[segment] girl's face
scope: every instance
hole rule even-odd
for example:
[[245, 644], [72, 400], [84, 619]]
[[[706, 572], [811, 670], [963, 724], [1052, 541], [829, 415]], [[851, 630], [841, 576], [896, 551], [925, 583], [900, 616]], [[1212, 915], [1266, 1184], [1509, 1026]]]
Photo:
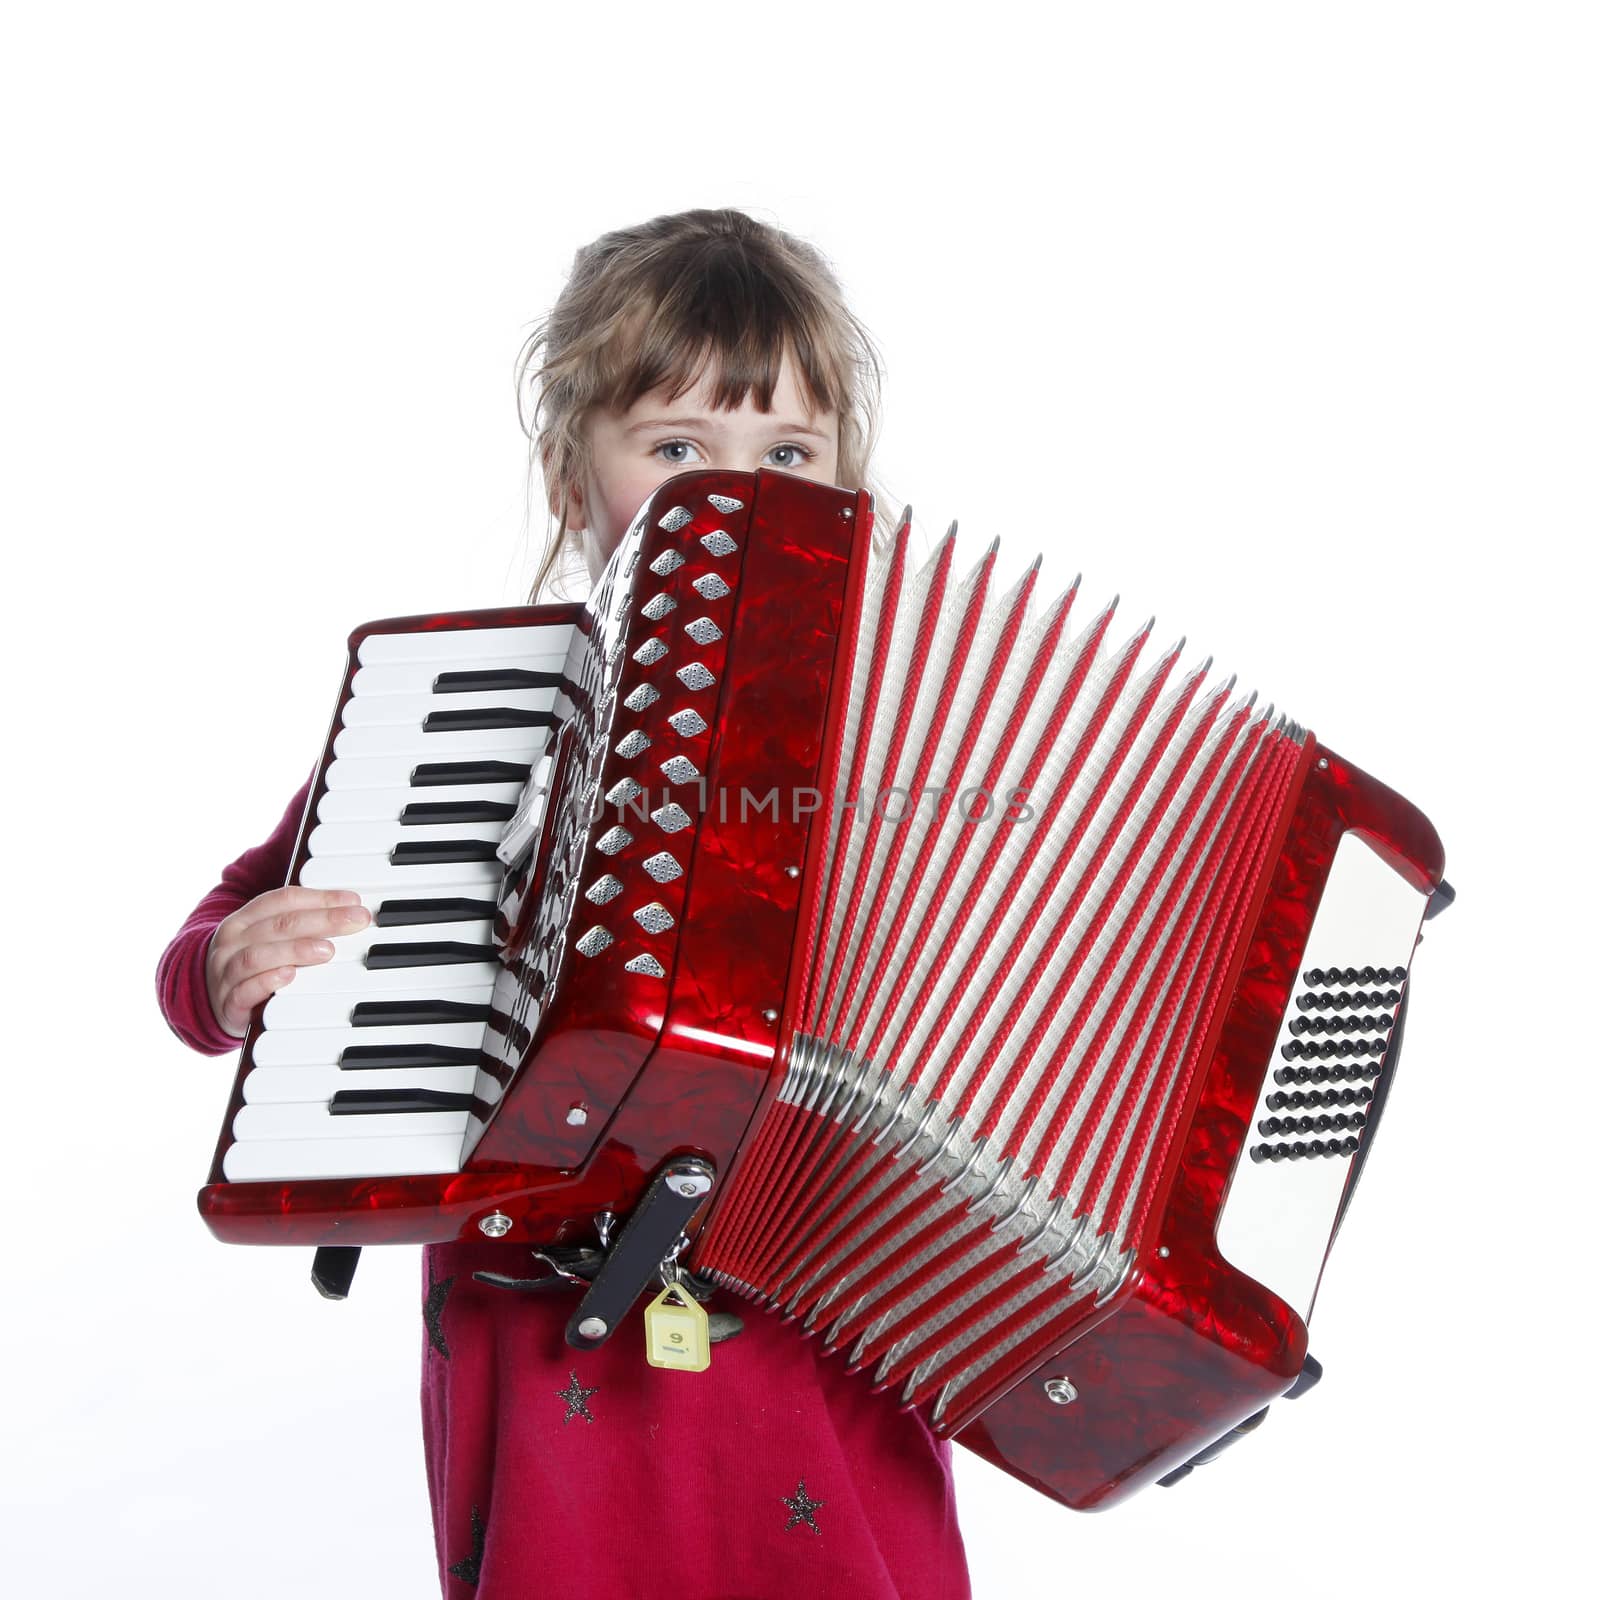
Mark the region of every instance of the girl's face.
[[739, 408], [713, 410], [711, 377], [704, 374], [695, 387], [670, 401], [660, 388], [644, 395], [626, 413], [602, 412], [588, 422], [592, 464], [582, 482], [572, 487], [568, 526], [586, 530], [585, 547], [591, 577], [597, 578], [646, 497], [672, 475], [708, 467], [748, 471], [764, 466], [833, 485], [837, 481], [838, 428], [835, 414], [810, 412], [788, 359], [782, 365], [769, 413], [757, 410], [754, 392], [747, 392]]

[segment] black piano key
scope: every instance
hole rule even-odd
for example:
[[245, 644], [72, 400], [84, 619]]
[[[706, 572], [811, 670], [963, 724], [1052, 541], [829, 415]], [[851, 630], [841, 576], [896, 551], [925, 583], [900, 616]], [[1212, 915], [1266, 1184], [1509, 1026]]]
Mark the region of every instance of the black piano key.
[[350, 1022], [353, 1027], [376, 1026], [426, 1026], [451, 1023], [488, 1022], [491, 1008], [486, 1004], [423, 999], [417, 1000], [359, 1002], [351, 1009]]
[[411, 786], [418, 787], [461, 785], [486, 785], [502, 783], [525, 783], [532, 772], [530, 765], [490, 760], [464, 760], [455, 762], [423, 763], [413, 768], [410, 777]]
[[486, 707], [461, 710], [437, 711], [428, 713], [422, 725], [425, 732], [473, 731], [527, 728], [553, 728], [558, 724], [555, 716], [549, 712], [513, 707]]
[[514, 802], [480, 800], [449, 802], [415, 802], [405, 805], [399, 820], [402, 825], [433, 825], [451, 823], [470, 823], [508, 821], [514, 814], [516, 807]]
[[471, 862], [491, 862], [497, 859], [495, 842], [483, 840], [438, 840], [430, 841], [403, 842], [393, 847], [388, 858], [391, 864], [401, 865], [441, 864]]
[[328, 1104], [331, 1115], [364, 1114], [394, 1114], [412, 1112], [453, 1112], [470, 1109], [474, 1101], [470, 1093], [455, 1093], [423, 1089], [367, 1089], [336, 1091]]
[[433, 689], [435, 693], [465, 692], [497, 692], [530, 689], [557, 689], [564, 683], [561, 672], [544, 672], [525, 669], [497, 669], [452, 671], [439, 674], [434, 680]]
[[387, 942], [371, 944], [365, 956], [365, 967], [374, 970], [413, 968], [488, 962], [495, 960], [496, 952], [494, 945], [452, 941], [420, 942]]
[[480, 1064], [481, 1053], [477, 1048], [445, 1046], [434, 1044], [393, 1044], [377, 1045], [347, 1046], [340, 1054], [338, 1066], [346, 1070], [372, 1070], [442, 1067]]
[[406, 926], [463, 921], [490, 920], [495, 916], [497, 908], [493, 901], [446, 897], [435, 899], [399, 899], [382, 901], [374, 917], [376, 927]]

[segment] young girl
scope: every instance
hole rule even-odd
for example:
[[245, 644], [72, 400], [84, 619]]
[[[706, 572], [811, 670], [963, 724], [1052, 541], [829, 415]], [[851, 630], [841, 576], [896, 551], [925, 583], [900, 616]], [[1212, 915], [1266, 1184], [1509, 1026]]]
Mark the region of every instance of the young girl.
[[[955, 1600], [970, 1593], [953, 1501], [948, 1445], [775, 1317], [717, 1294], [707, 1309], [742, 1314], [742, 1328], [716, 1344], [710, 1371], [692, 1376], [647, 1365], [636, 1316], [598, 1351], [578, 1353], [564, 1343], [570, 1292], [521, 1293], [475, 1280], [475, 1271], [526, 1279], [536, 1272], [527, 1249], [475, 1239], [425, 1249], [422, 1287], [423, 1431], [441, 1584], [446, 1599], [526, 1600], [530, 1597], [829, 1597]], [[583, 567], [596, 578], [644, 498], [672, 474], [701, 467], [772, 468], [849, 487], [865, 486], [876, 419], [877, 359], [824, 260], [811, 247], [733, 210], [688, 212], [607, 234], [578, 253], [567, 288], [524, 352], [522, 370], [538, 397], [529, 426], [555, 526], [534, 591]], [[310, 781], [268, 840], [229, 866], [166, 951], [157, 973], [161, 1004], [171, 1026], [193, 1048], [216, 1055], [236, 1048], [253, 1009], [370, 920], [356, 894], [283, 887]]]

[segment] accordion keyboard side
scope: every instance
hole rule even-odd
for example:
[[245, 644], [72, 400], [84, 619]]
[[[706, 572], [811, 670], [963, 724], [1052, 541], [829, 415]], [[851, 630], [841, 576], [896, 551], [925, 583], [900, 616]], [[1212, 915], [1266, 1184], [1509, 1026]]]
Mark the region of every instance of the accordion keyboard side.
[[[219, 1238], [256, 1242], [343, 1242], [340, 1219], [351, 1211], [383, 1205], [397, 1240], [445, 1237], [433, 1215], [460, 1167], [466, 1110], [495, 971], [491, 931], [500, 871], [493, 854], [504, 821], [536, 768], [554, 722], [571, 710], [563, 685], [565, 662], [584, 621], [581, 606], [563, 605], [435, 614], [371, 622], [350, 635], [346, 670], [291, 862], [288, 883], [358, 890], [375, 920], [364, 933], [341, 940], [334, 961], [298, 973], [294, 984], [259, 1007], [249, 1024], [200, 1211]], [[449, 1109], [326, 1116], [343, 1102], [388, 1092], [441, 1097]], [[356, 1129], [378, 1130], [356, 1145]]]

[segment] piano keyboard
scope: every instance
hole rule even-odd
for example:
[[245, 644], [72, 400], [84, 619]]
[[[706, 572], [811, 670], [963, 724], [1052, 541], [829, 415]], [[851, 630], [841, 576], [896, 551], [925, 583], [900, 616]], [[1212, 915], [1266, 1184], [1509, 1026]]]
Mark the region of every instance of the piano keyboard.
[[495, 851], [526, 787], [547, 782], [553, 732], [571, 710], [566, 688], [573, 625], [374, 634], [365, 637], [323, 774], [299, 884], [357, 892], [375, 920], [364, 932], [338, 937], [331, 961], [303, 969], [266, 1004], [223, 1167], [232, 1182], [440, 1173], [459, 1170], [477, 1071], [497, 969], [492, 926], [503, 869]]

